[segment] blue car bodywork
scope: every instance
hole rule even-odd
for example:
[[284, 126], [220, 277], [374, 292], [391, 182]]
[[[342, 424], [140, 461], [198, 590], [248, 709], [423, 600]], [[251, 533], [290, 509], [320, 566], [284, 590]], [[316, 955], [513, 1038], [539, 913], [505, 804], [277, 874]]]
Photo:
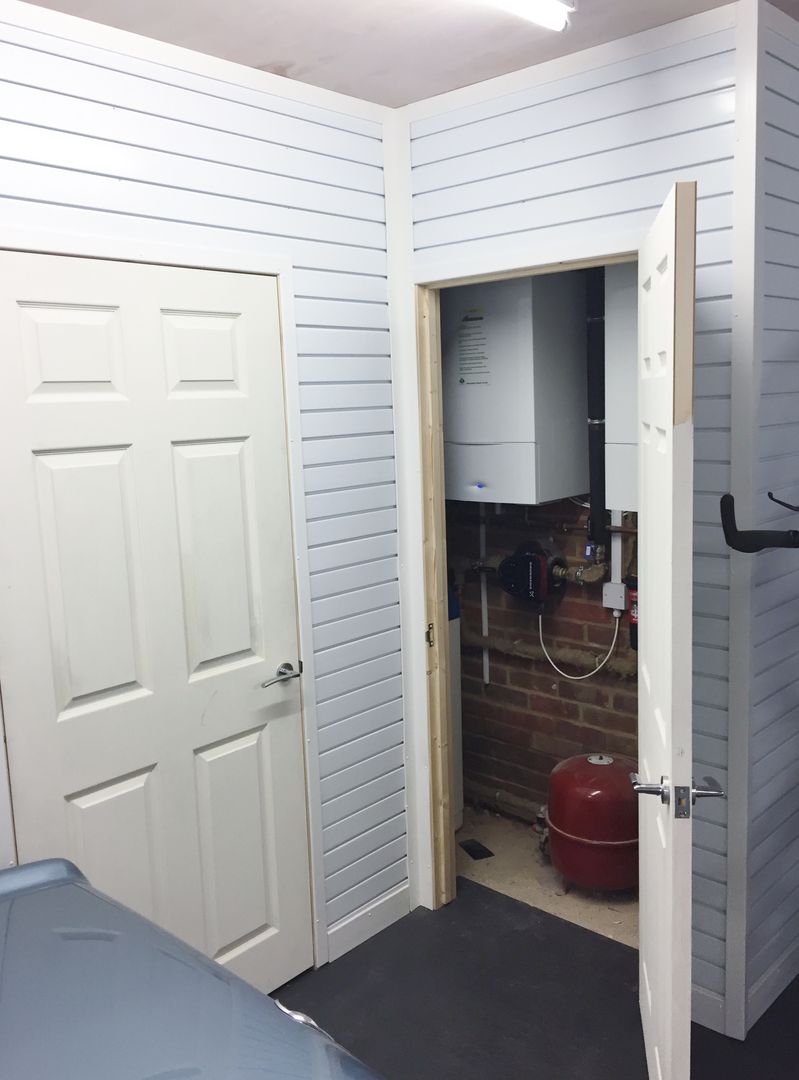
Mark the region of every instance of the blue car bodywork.
[[163, 930], [94, 890], [75, 866], [63, 860], [47, 860], [0, 872], [0, 1074], [4, 1080], [259, 1080], [380, 1080], [308, 1020], [293, 1014]]

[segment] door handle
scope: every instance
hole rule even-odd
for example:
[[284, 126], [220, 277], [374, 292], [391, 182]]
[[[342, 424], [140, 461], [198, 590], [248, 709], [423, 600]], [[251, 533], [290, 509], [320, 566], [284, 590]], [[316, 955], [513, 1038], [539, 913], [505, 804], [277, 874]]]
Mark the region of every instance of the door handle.
[[294, 679], [300, 678], [302, 673], [302, 664], [299, 665], [299, 670], [295, 671], [291, 662], [283, 662], [277, 669], [276, 676], [262, 683], [260, 688], [267, 688], [276, 684], [284, 683]]
[[637, 773], [630, 773], [630, 778], [634, 791], [638, 794], [657, 795], [665, 806], [670, 802], [670, 786], [667, 777], [662, 776], [659, 784], [642, 783]]
[[711, 777], [707, 776], [703, 778], [705, 786], [696, 786], [696, 780], [691, 781], [693, 785], [691, 790], [692, 800], [692, 804], [695, 804], [697, 799], [708, 798], [726, 798], [726, 794], [718, 782], [718, 781]]

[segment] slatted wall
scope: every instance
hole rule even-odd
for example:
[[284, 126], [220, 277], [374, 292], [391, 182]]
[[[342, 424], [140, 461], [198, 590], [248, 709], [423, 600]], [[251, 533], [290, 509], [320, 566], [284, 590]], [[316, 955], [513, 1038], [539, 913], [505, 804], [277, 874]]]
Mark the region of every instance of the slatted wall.
[[[718, 499], [730, 483], [730, 386], [732, 206], [734, 135], [734, 35], [727, 29], [564, 79], [416, 122], [412, 131], [414, 235], [417, 274], [435, 278], [440, 266], [460, 263], [474, 274], [482, 264], [535, 264], [537, 250], [614, 251], [620, 234], [634, 247], [676, 179], [698, 180], [696, 391], [694, 697], [696, 770], [700, 776], [709, 771], [725, 784], [727, 760], [729, 562], [718, 521]], [[698, 807], [694, 825], [694, 972], [696, 1017], [721, 1028], [725, 982], [726, 879], [726, 822], [724, 806], [710, 800]]]
[[34, 247], [53, 233], [141, 241], [184, 246], [187, 258], [202, 260], [203, 252], [265, 253], [294, 263], [305, 486], [313, 613], [327, 923], [331, 928], [383, 897], [392, 897], [395, 914], [407, 910], [403, 725], [400, 674], [400, 632], [381, 131], [376, 123], [102, 49], [0, 22], [0, 228], [22, 229]]
[[[749, 914], [747, 942], [747, 1022], [751, 1026], [799, 971], [799, 551], [769, 551], [755, 558], [752, 622], [752, 714], [750, 738]], [[762, 356], [755, 503], [761, 527], [780, 529], [798, 528], [797, 517], [767, 501], [769, 489], [785, 501], [799, 504], [799, 24], [794, 23], [792, 40], [766, 28], [760, 62], [760, 84], [762, 88], [761, 181], [764, 209], [764, 265], [761, 269], [763, 305]]]

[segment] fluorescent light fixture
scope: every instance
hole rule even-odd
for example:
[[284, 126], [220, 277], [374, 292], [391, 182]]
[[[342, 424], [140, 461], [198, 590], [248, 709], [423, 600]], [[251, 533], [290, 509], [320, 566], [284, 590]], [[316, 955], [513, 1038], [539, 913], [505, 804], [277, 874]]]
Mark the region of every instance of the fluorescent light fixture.
[[488, 0], [490, 5], [554, 31], [564, 31], [569, 24], [569, 14], [575, 10], [577, 3], [564, 0]]

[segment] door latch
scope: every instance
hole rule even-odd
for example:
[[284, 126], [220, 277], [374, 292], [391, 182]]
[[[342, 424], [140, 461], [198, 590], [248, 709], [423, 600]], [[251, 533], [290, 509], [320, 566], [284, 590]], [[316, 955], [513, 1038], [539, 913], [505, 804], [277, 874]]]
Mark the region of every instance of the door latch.
[[726, 798], [726, 794], [718, 782], [714, 778], [707, 776], [703, 778], [704, 785], [697, 786], [696, 781], [692, 777], [692, 784], [690, 788], [683, 786], [675, 787], [675, 817], [680, 819], [691, 818], [691, 807], [695, 806], [697, 799], [712, 798]]
[[430, 622], [427, 626], [425, 633], [425, 641], [428, 647], [432, 648], [434, 645], [434, 624]]

